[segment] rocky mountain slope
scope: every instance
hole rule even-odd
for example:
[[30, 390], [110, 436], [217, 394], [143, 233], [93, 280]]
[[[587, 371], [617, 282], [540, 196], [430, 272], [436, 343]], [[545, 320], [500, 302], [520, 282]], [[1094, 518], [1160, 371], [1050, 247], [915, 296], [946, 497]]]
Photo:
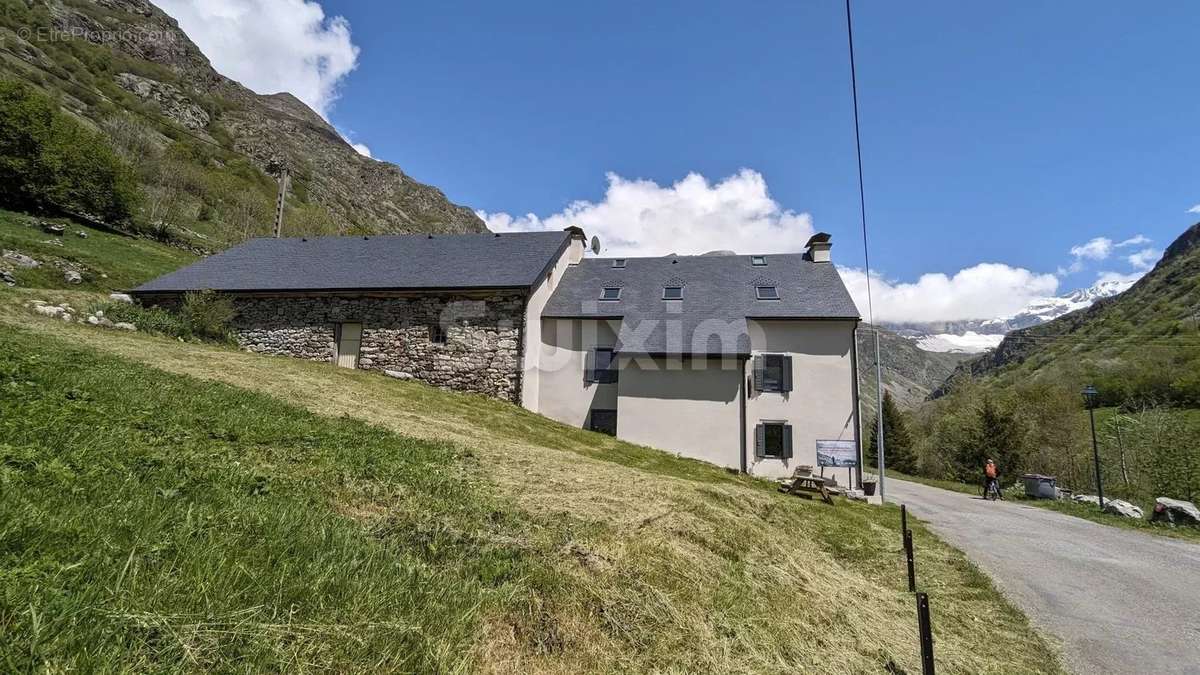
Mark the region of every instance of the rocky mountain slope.
[[286, 225], [289, 233], [465, 232], [486, 230], [484, 224], [470, 209], [451, 203], [439, 189], [414, 180], [395, 165], [360, 156], [324, 119], [289, 93], [260, 95], [219, 74], [172, 18], [145, 0], [6, 0], [0, 4], [0, 77], [21, 80], [59, 97], [62, 106], [103, 131], [140, 172], [147, 196], [141, 216], [149, 226], [172, 229], [172, 234], [207, 248], [218, 248], [249, 236], [269, 234], [274, 208], [275, 180], [269, 176], [285, 165], [292, 177]]
[[[965, 354], [932, 352], [921, 349], [915, 342], [885, 329], [880, 331], [880, 349], [884, 387], [902, 408], [912, 408], [922, 402], [952, 374], [957, 366], [971, 357]], [[876, 380], [874, 334], [872, 327], [868, 324], [863, 324], [858, 331], [858, 361], [860, 392], [863, 404], [863, 418], [869, 421], [874, 414], [876, 403]]]

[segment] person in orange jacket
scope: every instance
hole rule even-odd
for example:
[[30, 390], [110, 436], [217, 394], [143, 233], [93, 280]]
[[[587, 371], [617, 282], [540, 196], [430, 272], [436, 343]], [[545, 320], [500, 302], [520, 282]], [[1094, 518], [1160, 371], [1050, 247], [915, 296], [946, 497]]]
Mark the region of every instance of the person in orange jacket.
[[998, 471], [996, 465], [993, 460], [989, 458], [986, 463], [985, 468], [985, 480], [983, 496], [986, 498], [990, 488], [995, 485], [997, 494], [1003, 499], [997, 480], [998, 476]]

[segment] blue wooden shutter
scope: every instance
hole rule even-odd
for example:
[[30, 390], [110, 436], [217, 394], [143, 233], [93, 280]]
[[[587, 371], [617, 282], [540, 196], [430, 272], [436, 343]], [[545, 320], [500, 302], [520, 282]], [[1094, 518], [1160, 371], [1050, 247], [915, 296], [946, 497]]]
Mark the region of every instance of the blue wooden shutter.
[[781, 369], [781, 392], [789, 392], [793, 390], [792, 379], [792, 360], [791, 356], [782, 356], [781, 359], [782, 364]]
[[792, 425], [783, 425], [783, 440], [782, 457], [785, 459], [789, 459], [793, 457], [792, 430]]
[[757, 424], [755, 430], [755, 457], [760, 458], [764, 457], [764, 453], [766, 441], [765, 434], [765, 425], [761, 424]]
[[590, 349], [586, 354], [585, 360], [584, 383], [591, 383], [596, 382], [596, 374], [595, 370], [596, 366], [596, 349]]
[[764, 367], [764, 360], [762, 355], [755, 355], [753, 361], [753, 378], [754, 390], [757, 392], [763, 392]]

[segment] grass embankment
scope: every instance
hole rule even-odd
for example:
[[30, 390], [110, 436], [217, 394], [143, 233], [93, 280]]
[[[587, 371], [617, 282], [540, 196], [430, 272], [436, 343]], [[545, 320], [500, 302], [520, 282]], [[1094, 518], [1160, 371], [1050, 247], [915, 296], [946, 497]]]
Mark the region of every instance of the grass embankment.
[[[42, 263], [38, 268], [23, 268], [0, 259], [0, 267], [10, 269], [19, 286], [27, 288], [76, 288], [82, 290], [125, 290], [195, 261], [198, 257], [187, 251], [146, 239], [122, 235], [88, 227], [67, 219], [36, 217], [0, 209], [0, 249], [15, 250]], [[76, 286], [66, 284], [63, 269], [56, 262], [67, 264], [81, 271], [82, 283]], [[48, 234], [35, 224], [42, 220], [65, 226], [67, 231], [61, 236]], [[80, 237], [76, 232], [83, 232], [88, 236]]]
[[[1153, 523], [1148, 520], [1154, 505], [1152, 501], [1134, 500], [1130, 502], [1142, 508], [1145, 514], [1145, 519], [1138, 520], [1103, 512], [1095, 505], [1071, 501], [1027, 498], [1024, 494], [1023, 483], [1019, 482], [1004, 488], [1004, 498], [1024, 504], [1040, 507], [1103, 524], [1135, 530], [1157, 535], [1200, 542], [1200, 529], [1186, 526], [1171, 527], [1165, 523]], [[936, 479], [910, 475], [888, 470], [887, 477], [918, 483], [952, 491], [978, 496], [982, 495], [982, 483], [977, 486], [956, 481]]]
[[[34, 297], [88, 304], [84, 293], [0, 291], [0, 443], [0, 661], [8, 669], [202, 669], [488, 671], [882, 672], [890, 668], [919, 671], [913, 598], [905, 590], [896, 509], [841, 502], [834, 507], [780, 495], [768, 483], [732, 476], [720, 469], [557, 424], [509, 404], [312, 363], [59, 322], [31, 315], [18, 304]], [[931, 594], [939, 668], [944, 672], [1059, 672], [1055, 654], [973, 565], [916, 524], [921, 587]]]

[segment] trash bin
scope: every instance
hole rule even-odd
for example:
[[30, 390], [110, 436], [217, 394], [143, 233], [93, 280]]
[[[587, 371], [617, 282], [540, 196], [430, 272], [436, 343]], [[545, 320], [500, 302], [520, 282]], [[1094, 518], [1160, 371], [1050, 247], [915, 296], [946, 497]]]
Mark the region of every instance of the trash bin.
[[1043, 499], [1056, 499], [1057, 495], [1056, 478], [1052, 476], [1046, 476], [1038, 474], [1025, 474], [1022, 476], [1025, 486], [1025, 493], [1027, 497]]
[[876, 491], [877, 482], [870, 480], [862, 480], [862, 486], [864, 495], [869, 496], [874, 496]]

